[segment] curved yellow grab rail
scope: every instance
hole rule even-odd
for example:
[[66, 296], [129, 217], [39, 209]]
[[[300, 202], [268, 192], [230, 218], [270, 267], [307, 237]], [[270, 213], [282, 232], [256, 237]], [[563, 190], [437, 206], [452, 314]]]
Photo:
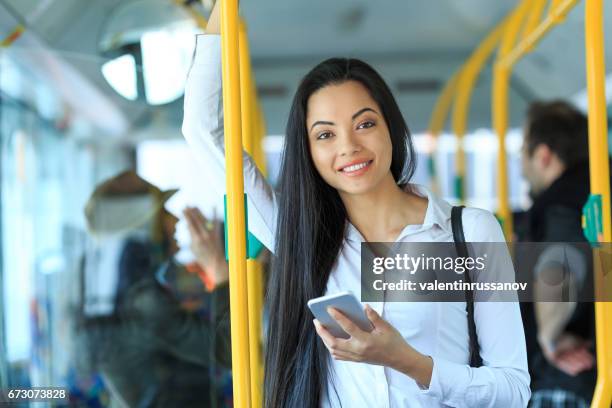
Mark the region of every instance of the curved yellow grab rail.
[[[249, 340], [250, 378], [251, 406], [257, 408], [262, 406], [263, 401], [262, 388], [263, 384], [261, 368], [262, 360], [260, 343], [261, 337], [263, 303], [262, 268], [256, 260], [250, 259], [247, 262], [247, 285]], [[244, 149], [253, 156], [257, 141], [261, 142], [261, 136], [257, 134], [257, 117], [259, 113], [257, 109], [255, 89], [251, 66], [246, 24], [241, 20], [239, 27], [239, 37], [241, 108]]]
[[457, 71], [447, 82], [436, 102], [430, 119], [429, 128], [429, 133], [434, 136], [438, 136], [443, 130], [455, 93], [459, 76], [461, 71]]
[[246, 269], [246, 240], [242, 146], [241, 92], [240, 85], [238, 11], [237, 0], [221, 0], [221, 25], [224, 119], [226, 163], [228, 243], [231, 335], [232, 349], [233, 394], [235, 406], [239, 408], [251, 407], [248, 309], [247, 301], [248, 297]]
[[[577, 4], [578, 0], [552, 0], [545, 21], [536, 24], [542, 15], [546, 0], [532, 0], [530, 4], [525, 0], [509, 15], [511, 20], [505, 30], [494, 70], [493, 99], [493, 123], [498, 135], [500, 147], [498, 164], [499, 168], [500, 210], [506, 237], [510, 237], [512, 230], [507, 190], [507, 172], [505, 160], [505, 134], [507, 127], [507, 106], [508, 88], [511, 70], [516, 61], [533, 49], [542, 37], [556, 24], [562, 21], [571, 8]], [[592, 194], [602, 196], [602, 208], [603, 242], [612, 243], [612, 225], [610, 205], [610, 174], [608, 158], [606, 107], [604, 91], [604, 81], [603, 28], [602, 17], [603, 13], [602, 0], [587, 0], [585, 27], [587, 77], [590, 108], [589, 119], [589, 140]], [[612, 406], [612, 323], [612, 303], [596, 302], [598, 382], [593, 399], [592, 407], [602, 408]], [[463, 68], [447, 84], [435, 107], [430, 124], [430, 132], [435, 136], [441, 131], [460, 76], [464, 72]], [[596, 271], [596, 286], [599, 290], [612, 291], [612, 274], [603, 272], [601, 263], [595, 262], [600, 271]], [[521, 41], [517, 46], [513, 46], [526, 16], [528, 16], [521, 34]], [[453, 127], [461, 129], [461, 124], [455, 123]], [[456, 101], [457, 105], [468, 105], [464, 102]]]
[[[497, 62], [505, 66], [510, 69], [527, 53], [531, 51], [544, 36], [556, 25], [563, 21], [568, 12], [580, 2], [580, 0], [563, 0], [551, 3], [549, 12], [545, 20], [530, 30], [525, 30], [525, 36], [513, 49], [508, 51], [506, 55]], [[531, 5], [537, 6], [537, 0]]]
[[[577, 4], [579, 0], [560, 0], [551, 3], [545, 19], [536, 26], [536, 22], [542, 14], [544, 5], [540, 0], [524, 1], [514, 10], [511, 16], [511, 20], [502, 39], [499, 52], [494, 66], [493, 83], [493, 125], [498, 137], [498, 193], [499, 205], [498, 212], [506, 238], [511, 240], [512, 234], [512, 215], [509, 203], [506, 154], [505, 149], [505, 136], [508, 125], [508, 92], [511, 73], [515, 63], [527, 53], [531, 51], [540, 40], [557, 24], [562, 21], [566, 14]], [[519, 31], [525, 23], [521, 42], [515, 44]]]
[[499, 43], [508, 19], [506, 18], [491, 32], [472, 54], [463, 67], [460, 72], [458, 81], [456, 85], [456, 91], [452, 115], [452, 127], [458, 143], [456, 154], [456, 180], [455, 184], [456, 194], [462, 204], [465, 199], [465, 188], [464, 186], [466, 174], [465, 163], [465, 152], [463, 146], [463, 139], [467, 130], [467, 122], [470, 102], [475, 83], [484, 65]]
[[[430, 118], [429, 129], [428, 133], [432, 136], [434, 144], [437, 140], [437, 138], [443, 129], [453, 100], [457, 85], [458, 79], [460, 75], [460, 71], [457, 71], [446, 83], [436, 102]], [[439, 193], [439, 189], [436, 180], [435, 148], [432, 148], [429, 158], [428, 169], [431, 180], [431, 188], [435, 193]]]
[[493, 70], [492, 106], [493, 126], [498, 138], [498, 158], [497, 162], [498, 190], [498, 213], [506, 239], [510, 241], [512, 234], [512, 215], [509, 202], [507, 164], [505, 146], [505, 138], [508, 125], [508, 94], [511, 68], [499, 63], [512, 49], [522, 24], [529, 10], [529, 0], [523, 0], [511, 15], [504, 31], [497, 57]]
[[[520, 35], [520, 42], [525, 41], [528, 36], [533, 33], [536, 28], [539, 24], [541, 20], [543, 12], [548, 0], [532, 0], [531, 7], [522, 31]], [[530, 52], [533, 48], [532, 46]]]
[[[603, 242], [612, 243], [612, 226], [610, 200], [610, 179], [607, 120], [605, 92], [605, 76], [603, 6], [603, 0], [586, 0], [585, 19], [585, 34], [586, 68], [588, 99], [590, 173], [591, 195], [601, 195], [602, 201], [603, 235]], [[591, 407], [596, 408], [606, 408], [612, 406], [612, 302], [595, 302], [596, 322], [596, 346], [598, 377], [597, 383]], [[602, 266], [597, 261], [600, 249], [596, 249], [595, 264], [596, 287], [611, 293], [612, 289], [612, 273], [604, 273]]]
[[565, 14], [560, 14], [556, 13], [556, 9], [557, 11], [563, 4], [565, 0], [551, 0], [550, 3], [549, 11], [548, 12], [549, 16], [553, 16], [556, 20], [558, 23], [562, 23], [565, 19]]

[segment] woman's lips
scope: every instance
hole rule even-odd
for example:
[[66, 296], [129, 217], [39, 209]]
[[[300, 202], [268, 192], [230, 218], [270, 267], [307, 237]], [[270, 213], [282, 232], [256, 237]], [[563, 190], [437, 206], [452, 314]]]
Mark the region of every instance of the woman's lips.
[[372, 164], [374, 160], [365, 161], [360, 163], [353, 164], [345, 167], [339, 172], [342, 174], [349, 177], [354, 177], [359, 176], [368, 171]]

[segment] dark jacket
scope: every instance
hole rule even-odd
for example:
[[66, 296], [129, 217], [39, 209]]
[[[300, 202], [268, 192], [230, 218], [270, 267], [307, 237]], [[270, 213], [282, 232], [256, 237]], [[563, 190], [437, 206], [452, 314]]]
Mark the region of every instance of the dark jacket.
[[87, 331], [91, 352], [95, 355], [96, 365], [115, 399], [123, 401], [128, 407], [182, 407], [223, 406], [223, 392], [216, 383], [219, 377], [216, 372], [231, 367], [229, 315], [229, 292], [226, 284], [207, 295], [208, 314], [185, 311], [175, 296], [156, 279], [156, 271], [165, 264], [169, 267], [181, 267], [168, 260], [164, 261], [150, 244], [136, 241], [127, 241], [119, 263], [120, 276], [136, 279], [120, 279], [117, 296], [117, 303], [114, 315], [105, 318], [87, 319], [83, 328]]
[[[588, 164], [584, 163], [567, 170], [547, 189], [535, 198], [532, 206], [516, 228], [520, 241], [535, 242], [585, 242], [581, 221], [582, 208], [588, 198], [590, 191]], [[596, 369], [579, 374], [575, 377], [569, 376], [548, 363], [537, 341], [536, 328], [533, 303], [523, 303], [521, 307], [524, 321], [530, 372], [532, 381], [532, 390], [561, 388], [575, 393], [590, 401], [592, 397], [596, 381]], [[594, 304], [589, 302], [579, 302], [566, 327], [566, 331], [577, 335], [587, 340], [595, 341]], [[587, 282], [592, 282], [592, 274], [587, 277]], [[589, 255], [584, 258], [591, 262]]]

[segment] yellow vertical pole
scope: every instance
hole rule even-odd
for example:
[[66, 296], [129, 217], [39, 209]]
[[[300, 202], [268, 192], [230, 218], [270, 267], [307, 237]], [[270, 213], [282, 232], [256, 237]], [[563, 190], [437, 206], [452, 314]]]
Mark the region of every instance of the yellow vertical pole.
[[459, 80], [457, 81], [455, 98], [452, 115], [452, 122], [453, 128], [458, 144], [456, 158], [456, 190], [459, 192], [458, 197], [463, 204], [465, 197], [464, 184], [466, 179], [465, 162], [465, 154], [463, 146], [463, 139], [467, 129], [469, 107], [472, 93], [476, 80], [482, 69], [485, 63], [495, 49], [504, 31], [508, 19], [504, 19], [483, 41], [469, 58], [460, 73]]
[[[459, 75], [456, 87], [455, 100], [453, 106], [452, 126], [457, 144], [455, 156], [455, 177], [453, 185], [454, 194], [461, 206], [465, 203], [465, 191], [466, 171], [464, 143], [464, 138], [467, 127], [467, 108], [469, 104], [469, 94], [473, 84], [468, 83], [473, 65], [468, 61], [462, 69]], [[458, 100], [461, 94], [462, 99]]]
[[[254, 80], [252, 90], [255, 103], [253, 107], [255, 120], [254, 123], [254, 136], [255, 134], [252, 156], [263, 175], [267, 176], [266, 167], [265, 155], [263, 147], [263, 139], [265, 135], [265, 122], [263, 118], [263, 114], [260, 106], [256, 98], [256, 90]], [[257, 268], [255, 284], [253, 289], [254, 293], [254, 309], [260, 311], [258, 316], [257, 325], [253, 330], [261, 337], [263, 337], [263, 326], [262, 322], [264, 301], [263, 297], [264, 291], [264, 269], [261, 262], [256, 262]], [[263, 361], [262, 350], [259, 348], [259, 362], [257, 367], [258, 371], [258, 382], [256, 383], [259, 387], [260, 393], [263, 388], [264, 366]], [[263, 394], [259, 397], [263, 402]]]
[[502, 226], [506, 239], [510, 240], [512, 236], [512, 214], [510, 209], [509, 200], [507, 166], [505, 140], [508, 124], [508, 96], [511, 68], [499, 62], [511, 51], [526, 14], [529, 9], [529, 0], [524, 0], [512, 14], [504, 30], [496, 62], [493, 71], [492, 106], [493, 126], [498, 138], [498, 158], [497, 162], [498, 194], [498, 214], [502, 222]]
[[250, 60], [248, 39], [246, 31], [246, 25], [242, 19], [239, 25], [239, 40], [240, 76], [241, 108], [243, 131], [243, 143], [246, 151], [249, 152], [252, 150], [253, 141], [254, 137], [253, 132], [254, 117], [253, 112], [253, 106], [255, 102], [253, 99], [253, 94], [251, 89], [252, 85], [251, 68]]
[[497, 170], [498, 215], [502, 223], [504, 234], [507, 240], [511, 239], [512, 231], [512, 217], [509, 204], [508, 182], [505, 146], [505, 136], [507, 128], [508, 118], [508, 90], [510, 77], [509, 70], [505, 67], [497, 66], [494, 68], [493, 89], [493, 106], [492, 110], [493, 118], [493, 127], [497, 135], [498, 141]]
[[429, 123], [429, 132], [434, 136], [438, 136], [443, 129], [454, 97], [460, 75], [462, 74], [458, 70], [447, 82], [436, 102]]
[[[266, 125], [264, 115], [260, 103], [256, 98], [255, 112], [256, 110], [255, 119], [255, 130], [256, 138], [257, 142], [254, 147], [253, 157], [258, 165], [258, 168], [262, 171], [264, 175], [267, 175], [266, 168], [265, 154], [263, 144], [264, 137], [266, 136]], [[256, 94], [256, 89], [254, 85], [253, 89], [253, 93]]]
[[[252, 156], [259, 169], [265, 177], [267, 175], [265, 155], [263, 147], [263, 141], [265, 134], [265, 125], [260, 105], [257, 98], [256, 87], [253, 79], [251, 89], [254, 102], [252, 107], [254, 120], [253, 123], [253, 129], [254, 141], [252, 149]], [[255, 279], [253, 288], [254, 294], [254, 310], [259, 311], [257, 323], [256, 327], [253, 329], [259, 338], [263, 338], [263, 323], [262, 325], [264, 301], [263, 297], [264, 291], [264, 269], [262, 263], [258, 261], [256, 264], [257, 268], [255, 275], [258, 279]], [[259, 354], [257, 366], [258, 374], [256, 385], [259, 387], [259, 393], [263, 388], [263, 376], [264, 374], [263, 353], [261, 348], [259, 348]], [[263, 405], [263, 394], [259, 397]], [[251, 76], [253, 72], [251, 69]]]
[[[605, 89], [604, 35], [603, 20], [603, 0], [586, 0], [585, 21], [586, 68], [588, 99], [590, 171], [591, 193], [602, 196], [603, 242], [612, 243], [612, 226], [610, 200], [610, 175], [608, 151], [608, 137]], [[596, 343], [598, 378], [592, 404], [593, 408], [609, 408], [612, 404], [612, 302], [595, 302], [596, 322]], [[605, 290], [612, 290], [612, 278], [609, 273], [604, 278], [602, 271], [596, 271], [596, 285], [605, 285]]]
[[[251, 397], [251, 406], [257, 408], [261, 407], [263, 401], [261, 392], [263, 383], [260, 369], [262, 362], [260, 343], [262, 314], [261, 299], [262, 295], [261, 274], [261, 268], [257, 261], [249, 259], [247, 265], [248, 316], [249, 332], [250, 381]], [[252, 155], [256, 141], [256, 105], [249, 50], [246, 24], [241, 20], [239, 27], [239, 37], [241, 100], [241, 107], [244, 147], [247, 152]]]
[[[253, 151], [253, 157], [264, 176], [267, 176], [265, 154], [263, 146], [263, 140], [266, 134], [266, 128], [262, 110], [260, 104], [257, 102], [254, 107], [256, 111], [254, 129], [256, 140]], [[256, 295], [255, 300], [255, 309], [261, 311], [259, 325], [256, 329], [263, 339], [263, 324], [261, 319], [263, 319], [265, 277], [263, 265], [258, 263], [259, 267], [258, 278], [255, 282], [256, 286], [254, 290]], [[258, 367], [259, 371], [259, 387], [263, 390], [264, 367], [263, 356]], [[253, 89], [253, 93], [256, 97], [256, 88], [254, 83]], [[261, 355], [264, 353], [260, 351]], [[263, 394], [261, 398], [263, 401]]]
[[462, 135], [455, 134], [457, 143], [457, 148], [455, 156], [455, 174], [454, 193], [459, 202], [460, 205], [464, 205], [466, 197], [466, 158], [464, 144], [464, 137], [465, 133], [461, 134]]
[[250, 383], [249, 337], [246, 271], [246, 239], [243, 172], [241, 122], [241, 102], [239, 60], [238, 11], [237, 0], [221, 0], [221, 24], [223, 87], [224, 121], [226, 160], [227, 208], [230, 297], [230, 306], [233, 388], [235, 407], [246, 408], [251, 406]]
[[[436, 102], [430, 118], [429, 128], [429, 132], [435, 142], [443, 129], [450, 109], [461, 72], [458, 71], [447, 81]], [[435, 147], [430, 153], [429, 162], [428, 166], [430, 175], [432, 177], [431, 184], [432, 191], [435, 193], [439, 193], [439, 187], [437, 181], [437, 175], [435, 170], [436, 166], [435, 159]]]
[[262, 366], [262, 349], [260, 345], [262, 326], [262, 313], [263, 309], [262, 300], [263, 295], [262, 272], [261, 264], [257, 260], [249, 259], [247, 265], [248, 279], [247, 277], [248, 291], [249, 327], [249, 342], [250, 370], [251, 406], [255, 408], [262, 407], [263, 402], [262, 387], [263, 387]]

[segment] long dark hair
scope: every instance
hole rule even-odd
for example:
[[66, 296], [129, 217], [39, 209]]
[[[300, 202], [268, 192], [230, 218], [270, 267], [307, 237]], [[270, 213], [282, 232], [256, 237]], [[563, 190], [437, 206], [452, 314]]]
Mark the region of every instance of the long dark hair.
[[288, 119], [279, 183], [279, 203], [273, 271], [268, 288], [268, 301], [270, 316], [266, 347], [264, 390], [266, 407], [318, 407], [321, 399], [327, 392], [328, 353], [315, 332], [311, 314], [307, 307], [307, 300], [323, 295], [331, 271], [341, 247], [347, 222], [347, 214], [338, 192], [321, 178], [311, 159], [306, 125], [307, 105], [310, 95], [327, 86], [353, 80], [362, 84], [379, 106], [389, 129], [393, 148], [391, 170], [397, 184], [410, 180], [416, 166], [414, 150], [408, 128], [389, 88], [377, 72], [366, 63], [355, 59], [332, 58], [320, 63], [306, 75], [300, 84], [294, 97]]

